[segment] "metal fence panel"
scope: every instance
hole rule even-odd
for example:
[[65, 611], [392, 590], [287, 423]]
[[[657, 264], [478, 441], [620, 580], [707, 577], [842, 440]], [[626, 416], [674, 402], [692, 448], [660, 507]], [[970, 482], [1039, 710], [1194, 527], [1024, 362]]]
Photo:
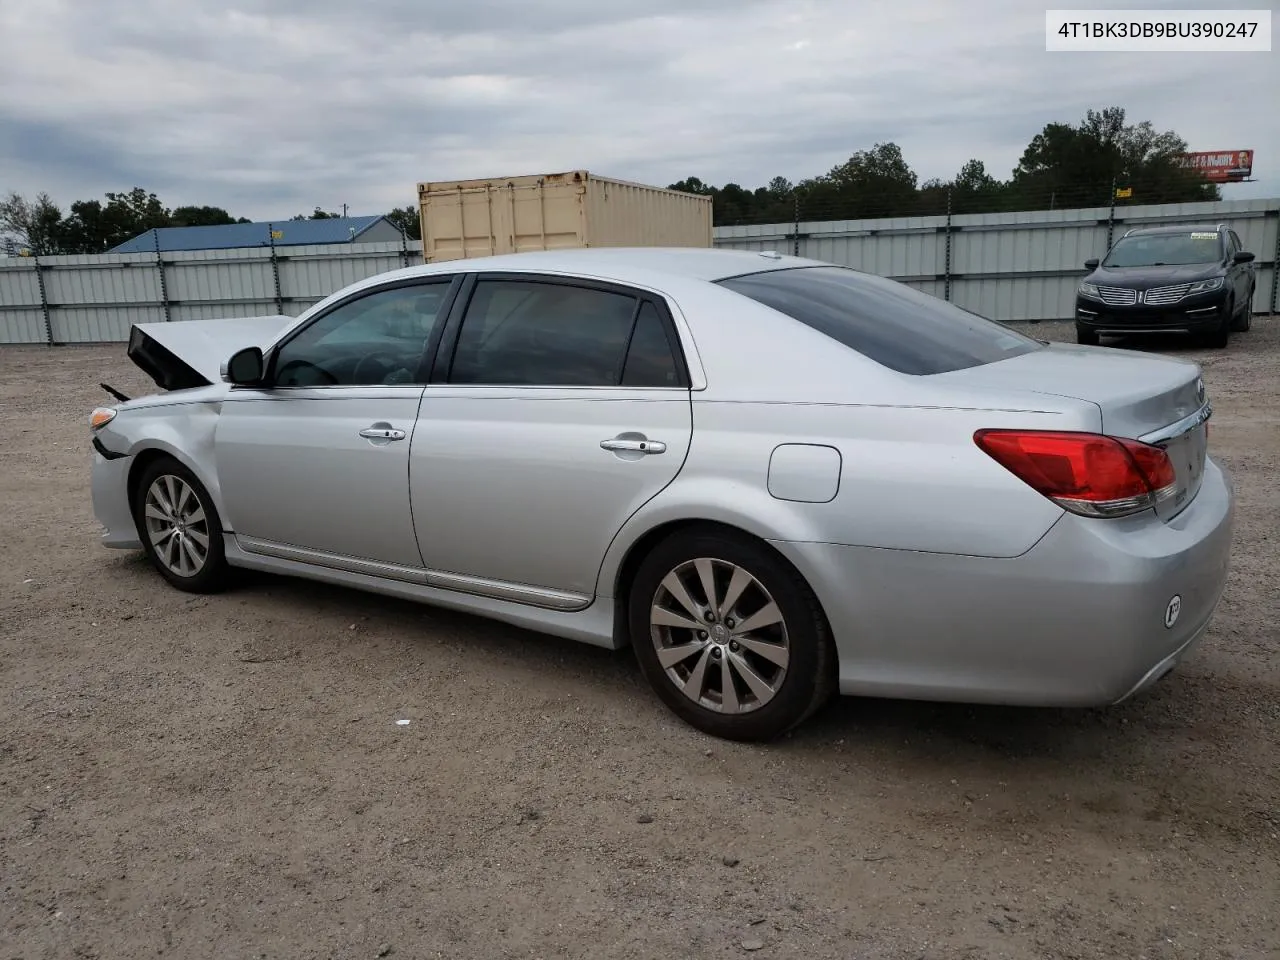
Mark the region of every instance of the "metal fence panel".
[[[1070, 318], [1074, 310], [1074, 293], [1086, 259], [1104, 254], [1108, 240], [1135, 226], [1171, 223], [1227, 223], [1257, 257], [1256, 313], [1280, 310], [1280, 199], [1122, 207], [1079, 209], [717, 227], [714, 245], [724, 248], [792, 253], [888, 276], [981, 314], [1005, 321]], [[298, 313], [350, 283], [421, 261], [420, 241], [203, 251], [51, 257], [33, 258], [0, 258], [0, 343], [67, 342], [126, 339], [130, 325], [139, 322]]]
[[47, 339], [45, 331], [43, 311], [37, 306], [35, 309], [12, 309], [0, 310], [0, 344], [15, 344], [46, 343]]

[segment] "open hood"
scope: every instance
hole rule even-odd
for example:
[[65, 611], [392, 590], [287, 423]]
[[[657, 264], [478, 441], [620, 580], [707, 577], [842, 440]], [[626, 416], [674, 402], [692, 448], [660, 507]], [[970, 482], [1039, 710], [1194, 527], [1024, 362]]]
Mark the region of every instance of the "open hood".
[[210, 385], [220, 382], [222, 364], [239, 349], [252, 346], [267, 347], [283, 329], [298, 318], [282, 315], [268, 316], [133, 324], [126, 355], [164, 390], [180, 390]]

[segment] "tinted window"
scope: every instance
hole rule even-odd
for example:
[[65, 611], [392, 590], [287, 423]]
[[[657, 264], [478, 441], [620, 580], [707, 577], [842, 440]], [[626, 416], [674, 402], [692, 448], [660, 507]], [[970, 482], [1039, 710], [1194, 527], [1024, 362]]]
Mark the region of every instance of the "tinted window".
[[910, 374], [927, 375], [976, 366], [1041, 349], [1041, 344], [982, 317], [897, 282], [839, 267], [815, 267], [773, 271], [719, 281], [722, 285], [788, 315], [892, 370]]
[[274, 365], [276, 384], [282, 386], [369, 385], [418, 382], [419, 367], [448, 290], [447, 282], [398, 287], [374, 292], [347, 302], [320, 317], [279, 349]]
[[1108, 267], [1140, 267], [1164, 265], [1183, 265], [1219, 262], [1223, 257], [1223, 240], [1216, 231], [1188, 231], [1184, 233], [1169, 233], [1127, 236], [1119, 240], [1102, 264]]
[[474, 384], [554, 386], [612, 386], [618, 383], [638, 304], [636, 297], [564, 284], [506, 280], [480, 280], [476, 288], [459, 333], [450, 380], [455, 383]]
[[641, 305], [629, 346], [621, 385], [632, 387], [673, 387], [681, 385], [677, 364], [661, 317], [656, 307], [652, 303], [646, 302]]

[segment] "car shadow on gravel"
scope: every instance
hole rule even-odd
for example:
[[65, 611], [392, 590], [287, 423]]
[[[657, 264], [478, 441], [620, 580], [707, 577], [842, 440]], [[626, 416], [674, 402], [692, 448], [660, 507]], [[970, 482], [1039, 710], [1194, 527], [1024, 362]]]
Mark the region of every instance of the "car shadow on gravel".
[[[882, 746], [899, 750], [904, 741], [913, 742], [920, 757], [931, 756], [945, 765], [962, 753], [1012, 759], [1020, 757], [1088, 759], [1115, 745], [1116, 740], [1148, 725], [1144, 717], [1151, 704], [1178, 693], [1167, 688], [1179, 684], [1174, 677], [1128, 703], [1104, 709], [1044, 709], [835, 696], [821, 711], [792, 733], [766, 748], [821, 754], [838, 741], [851, 740], [868, 747]], [[613, 651], [513, 626], [475, 615], [306, 580], [242, 570], [240, 590], [248, 594], [270, 593], [282, 605], [310, 611], [331, 610], [336, 626], [357, 622], [415, 643], [424, 626], [451, 639], [453, 647], [474, 658], [476, 671], [484, 670], [484, 661], [495, 657], [535, 674], [545, 674], [546, 683], [575, 687], [582, 696], [622, 694], [656, 718], [667, 719], [667, 711], [649, 689], [629, 648]]]

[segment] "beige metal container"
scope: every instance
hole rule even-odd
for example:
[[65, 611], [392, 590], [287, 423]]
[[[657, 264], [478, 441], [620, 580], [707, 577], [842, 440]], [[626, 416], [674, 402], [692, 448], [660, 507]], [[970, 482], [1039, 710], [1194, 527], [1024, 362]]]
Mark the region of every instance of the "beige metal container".
[[418, 184], [424, 260], [432, 262], [528, 251], [584, 247], [651, 246], [712, 247], [712, 198], [590, 175], [586, 170], [561, 173], [447, 182], [424, 182]]

